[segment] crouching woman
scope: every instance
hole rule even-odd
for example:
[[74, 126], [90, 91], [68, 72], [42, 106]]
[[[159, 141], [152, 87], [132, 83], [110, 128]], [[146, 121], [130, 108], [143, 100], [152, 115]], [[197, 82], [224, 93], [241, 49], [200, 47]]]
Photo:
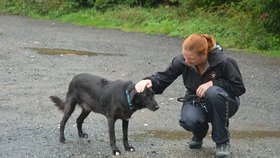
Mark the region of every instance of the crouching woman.
[[136, 90], [140, 93], [147, 87], [151, 87], [156, 94], [162, 94], [163, 92], [178, 76], [182, 75], [184, 85], [187, 90], [187, 95], [196, 95], [199, 99], [188, 100], [184, 102], [181, 112], [181, 118], [179, 121], [180, 125], [186, 130], [192, 132], [192, 137], [188, 144], [190, 149], [198, 149], [202, 147], [203, 139], [206, 135], [209, 127], [210, 122], [212, 126], [212, 138], [216, 145], [216, 157], [225, 157], [230, 156], [230, 139], [228, 127], [229, 127], [229, 118], [235, 114], [239, 106], [239, 97], [246, 92], [245, 88], [239, 68], [235, 60], [224, 54], [221, 46], [217, 44], [214, 38], [207, 34], [192, 34], [183, 42], [182, 49], [182, 53], [173, 58], [166, 70], [157, 73], [138, 82], [135, 86]]

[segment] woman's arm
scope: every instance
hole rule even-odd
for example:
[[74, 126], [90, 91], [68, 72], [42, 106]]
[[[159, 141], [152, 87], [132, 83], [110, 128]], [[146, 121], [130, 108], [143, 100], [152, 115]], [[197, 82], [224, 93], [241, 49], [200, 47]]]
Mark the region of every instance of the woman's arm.
[[183, 56], [181, 55], [179, 55], [174, 58], [165, 71], [159, 72], [149, 77], [144, 78], [144, 80], [139, 81], [135, 86], [137, 92], [143, 92], [143, 91], [145, 88], [146, 87], [150, 88], [151, 87], [156, 94], [162, 94], [165, 89], [180, 75], [182, 74], [182, 71], [185, 65], [183, 64], [184, 60]]

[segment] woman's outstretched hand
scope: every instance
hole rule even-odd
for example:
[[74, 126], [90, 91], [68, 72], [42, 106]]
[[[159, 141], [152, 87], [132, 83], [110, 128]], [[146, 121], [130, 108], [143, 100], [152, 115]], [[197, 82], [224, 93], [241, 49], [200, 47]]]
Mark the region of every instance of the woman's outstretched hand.
[[146, 87], [149, 88], [153, 87], [152, 86], [152, 84], [151, 80], [147, 79], [143, 80], [142, 80], [138, 82], [135, 86], [136, 91], [138, 92], [136, 93], [140, 93], [143, 92]]

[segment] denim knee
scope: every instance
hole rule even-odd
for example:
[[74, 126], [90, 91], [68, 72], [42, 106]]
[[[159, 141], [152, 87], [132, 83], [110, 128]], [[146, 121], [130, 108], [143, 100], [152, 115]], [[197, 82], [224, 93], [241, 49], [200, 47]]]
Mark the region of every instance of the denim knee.
[[207, 125], [208, 123], [206, 119], [206, 113], [204, 109], [202, 107], [196, 106], [189, 104], [185, 104], [182, 109], [181, 112], [181, 118], [179, 121], [180, 126], [182, 126], [185, 130], [195, 132], [199, 132], [205, 130], [207, 127], [208, 129]]
[[228, 96], [227, 92], [222, 88], [217, 86], [213, 86], [209, 88], [208, 89], [205, 93], [205, 98], [208, 100], [212, 100], [216, 101], [217, 100], [222, 98], [220, 97], [224, 98]]
[[227, 92], [222, 88], [217, 86], [213, 86], [209, 88], [208, 88], [206, 92], [205, 91], [205, 96], [206, 98], [215, 99], [221, 96], [221, 95], [225, 97], [226, 96], [228, 96]]
[[203, 123], [197, 121], [195, 122], [180, 120], [179, 121], [180, 126], [184, 128], [185, 130], [195, 132], [200, 132], [206, 129], [207, 128], [206, 126], [207, 122], [203, 122]]

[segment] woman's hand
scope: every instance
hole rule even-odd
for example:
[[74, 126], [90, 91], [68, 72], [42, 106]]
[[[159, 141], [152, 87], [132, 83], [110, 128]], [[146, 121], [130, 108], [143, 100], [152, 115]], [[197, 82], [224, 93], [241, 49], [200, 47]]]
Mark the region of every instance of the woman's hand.
[[152, 86], [152, 84], [151, 80], [147, 79], [146, 80], [142, 80], [138, 82], [135, 86], [135, 88], [137, 92], [138, 93], [139, 93], [143, 92], [146, 87], [149, 88], [153, 87]]
[[209, 81], [199, 86], [196, 92], [196, 95], [201, 98], [202, 97], [206, 96], [205, 95], [205, 93], [209, 87], [213, 86], [213, 82], [211, 81]]

